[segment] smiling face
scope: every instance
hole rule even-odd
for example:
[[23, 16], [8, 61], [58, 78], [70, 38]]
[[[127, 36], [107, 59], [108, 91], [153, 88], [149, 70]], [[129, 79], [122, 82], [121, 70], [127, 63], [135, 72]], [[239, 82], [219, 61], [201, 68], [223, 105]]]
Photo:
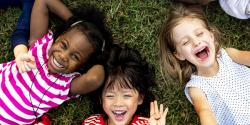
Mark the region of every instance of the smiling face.
[[216, 53], [215, 46], [215, 41], [213, 33], [208, 30], [205, 26], [205, 25], [201, 20], [194, 18], [187, 17], [182, 20], [179, 23], [173, 30], [173, 39], [175, 43], [176, 47], [175, 57], [176, 57], [180, 60], [186, 60], [196, 66], [198, 73], [201, 72], [205, 71], [209, 68], [212, 67], [217, 64], [215, 58]]
[[54, 73], [71, 73], [77, 70], [81, 65], [85, 63], [93, 51], [93, 48], [86, 36], [81, 32], [76, 29], [73, 28], [59, 36], [54, 43], [49, 51], [49, 55], [48, 66], [49, 72]]
[[105, 86], [102, 95], [102, 105], [104, 110], [108, 116], [108, 125], [128, 125], [132, 119], [137, 109], [138, 105], [142, 104], [143, 100], [136, 90], [134, 89], [125, 88], [118, 86], [120, 85], [116, 85], [113, 87], [114, 88]]

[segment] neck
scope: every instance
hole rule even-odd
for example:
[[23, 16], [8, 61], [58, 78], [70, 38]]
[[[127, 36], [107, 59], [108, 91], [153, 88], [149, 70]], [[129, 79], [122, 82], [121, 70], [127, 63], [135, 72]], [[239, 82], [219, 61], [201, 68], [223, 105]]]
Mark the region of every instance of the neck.
[[200, 76], [210, 77], [214, 76], [218, 73], [219, 69], [219, 65], [217, 59], [214, 64], [210, 67], [202, 68], [203, 69], [199, 68], [201, 69], [196, 69], [198, 70], [197, 74]]

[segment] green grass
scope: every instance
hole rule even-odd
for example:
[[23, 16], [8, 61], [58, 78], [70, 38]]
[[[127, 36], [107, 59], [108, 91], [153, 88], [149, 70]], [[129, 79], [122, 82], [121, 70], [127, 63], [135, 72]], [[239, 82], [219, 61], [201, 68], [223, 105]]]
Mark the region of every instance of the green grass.
[[[136, 0], [111, 1], [85, 0], [64, 0], [65, 4], [71, 8], [75, 8], [84, 3], [91, 3], [104, 10], [107, 14], [107, 22], [113, 33], [115, 38], [118, 39], [130, 47], [139, 50], [149, 63], [156, 67], [156, 72], [158, 87], [152, 89], [158, 100], [169, 107], [169, 112], [167, 116], [167, 124], [174, 125], [190, 125], [199, 123], [197, 116], [192, 106], [185, 97], [182, 87], [169, 78], [164, 80], [159, 70], [158, 57], [158, 53], [159, 49], [157, 45], [157, 41], [159, 34], [160, 28], [166, 17], [167, 12], [172, 4], [170, 0], [157, 0], [159, 1], [151, 0], [144, 1]], [[249, 20], [241, 20], [231, 17], [223, 12], [216, 3], [213, 3], [208, 6], [204, 6], [204, 9], [210, 21], [216, 25], [222, 32], [224, 37], [228, 39], [225, 44], [225, 46], [235, 47], [239, 49], [250, 50], [250, 46], [249, 42], [250, 38], [250, 25]], [[53, 121], [53, 124], [58, 125], [62, 125], [81, 124], [81, 121], [92, 114], [91, 102], [88, 100], [88, 96], [85, 95], [77, 99], [68, 101], [61, 106], [50, 111], [49, 114]], [[20, 13], [20, 8], [9, 8], [5, 10], [0, 10], [0, 43], [1, 49], [0, 58], [0, 62], [8, 61], [13, 59], [13, 54], [10, 48], [10, 37]]]

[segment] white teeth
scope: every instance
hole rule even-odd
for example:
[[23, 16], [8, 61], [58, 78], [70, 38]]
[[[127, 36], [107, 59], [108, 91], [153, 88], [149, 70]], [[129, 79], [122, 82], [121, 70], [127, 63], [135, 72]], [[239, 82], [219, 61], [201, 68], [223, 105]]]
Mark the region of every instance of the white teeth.
[[126, 111], [113, 111], [114, 113], [120, 115], [118, 114], [122, 114]]
[[201, 48], [195, 52], [195, 54], [200, 52], [204, 50], [206, 47], [203, 47]]
[[54, 57], [53, 60], [53, 61], [56, 66], [60, 68], [64, 68], [62, 67], [64, 66], [59, 63], [57, 61]]

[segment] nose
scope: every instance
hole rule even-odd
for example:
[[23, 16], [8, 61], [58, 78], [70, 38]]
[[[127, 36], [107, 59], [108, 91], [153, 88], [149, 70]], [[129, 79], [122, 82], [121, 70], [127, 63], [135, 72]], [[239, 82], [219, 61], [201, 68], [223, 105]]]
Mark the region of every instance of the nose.
[[114, 105], [117, 106], [121, 106], [123, 103], [123, 99], [120, 97], [116, 97], [114, 101]]
[[66, 51], [62, 52], [59, 54], [60, 59], [64, 62], [67, 62], [68, 60], [68, 55]]
[[194, 46], [196, 46], [200, 44], [200, 40], [196, 38], [192, 38], [192, 42]]

